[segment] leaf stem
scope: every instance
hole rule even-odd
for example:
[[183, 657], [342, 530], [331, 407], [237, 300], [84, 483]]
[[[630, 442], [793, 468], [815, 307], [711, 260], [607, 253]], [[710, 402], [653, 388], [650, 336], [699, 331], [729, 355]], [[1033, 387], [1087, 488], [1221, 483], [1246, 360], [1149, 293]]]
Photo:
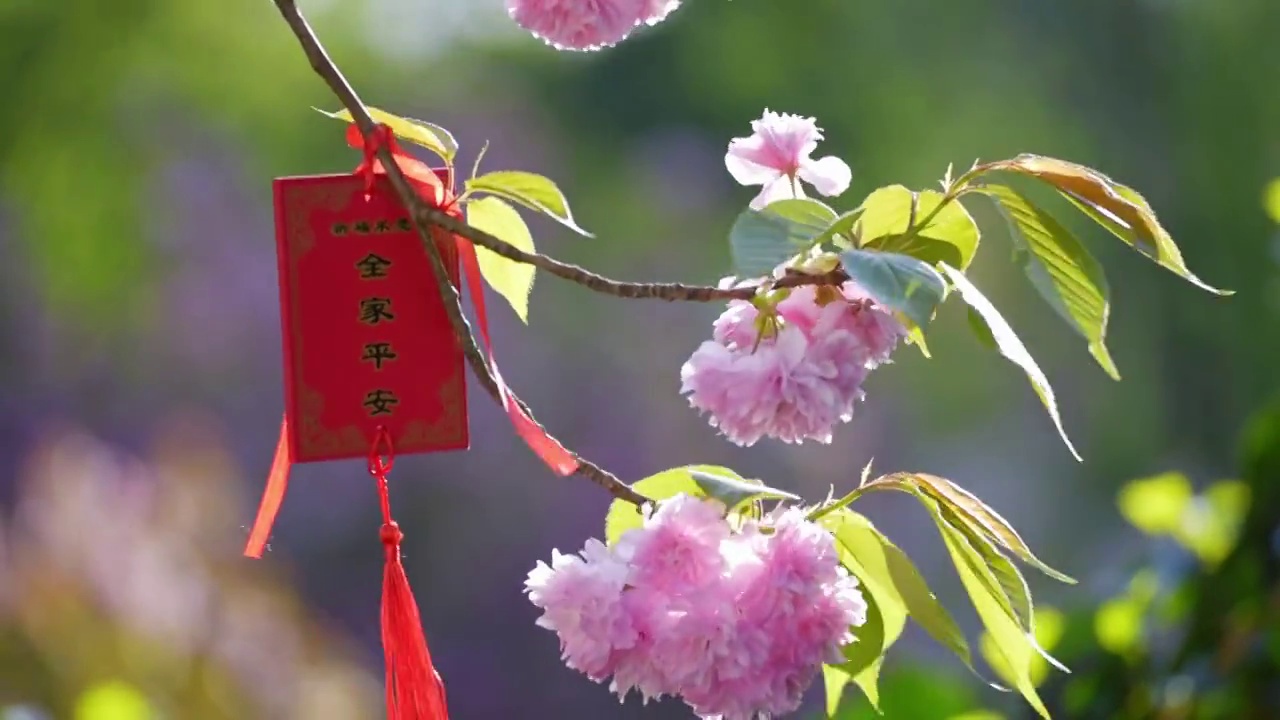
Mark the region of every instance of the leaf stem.
[[868, 491], [866, 487], [858, 487], [848, 493], [839, 499], [831, 503], [818, 508], [809, 514], [807, 519], [814, 522], [837, 510], [846, 507], [851, 504]]

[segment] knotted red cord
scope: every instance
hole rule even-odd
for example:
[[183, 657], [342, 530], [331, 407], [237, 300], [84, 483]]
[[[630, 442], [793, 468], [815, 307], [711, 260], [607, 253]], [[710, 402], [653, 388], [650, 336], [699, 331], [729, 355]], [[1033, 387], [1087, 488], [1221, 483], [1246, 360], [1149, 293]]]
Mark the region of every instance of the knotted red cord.
[[385, 560], [381, 618], [386, 678], [386, 700], [388, 720], [447, 720], [447, 708], [443, 683], [433, 664], [422, 628], [418, 608], [409, 585], [402, 561], [400, 545], [404, 535], [391, 515], [387, 476], [394, 464], [394, 450], [389, 432], [380, 425], [369, 455], [368, 468], [376, 483], [379, 495], [383, 521], [379, 536], [384, 546]]

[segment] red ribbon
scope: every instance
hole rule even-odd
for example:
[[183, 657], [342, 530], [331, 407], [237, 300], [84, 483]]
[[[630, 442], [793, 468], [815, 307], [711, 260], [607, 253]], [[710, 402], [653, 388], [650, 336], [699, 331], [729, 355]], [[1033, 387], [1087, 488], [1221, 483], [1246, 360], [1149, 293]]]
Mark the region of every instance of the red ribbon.
[[474, 245], [464, 238], [455, 236], [455, 240], [462, 263], [481, 335], [488, 357], [490, 371], [496, 383], [503, 406], [517, 433], [528, 445], [553, 471], [562, 476], [570, 475], [579, 468], [579, 460], [534, 421], [525, 411], [521, 403], [505, 384], [499, 370], [492, 346], [484, 297], [483, 282]]
[[[568, 476], [579, 468], [579, 460], [545, 431], [527, 414], [518, 398], [506, 385], [499, 370], [492, 345], [484, 296], [483, 281], [474, 246], [464, 238], [455, 236], [455, 241], [470, 290], [470, 295], [487, 356], [489, 369], [494, 378], [503, 407], [517, 433], [544, 463], [559, 475]], [[463, 219], [451, 187], [447, 187], [431, 167], [402, 151], [389, 127], [379, 124], [367, 143], [356, 125], [349, 125], [345, 137], [351, 147], [362, 150], [363, 159], [354, 172], [365, 176], [367, 192], [371, 192], [376, 175], [386, 173], [376, 154], [381, 147], [388, 147], [405, 176], [424, 201], [447, 212], [453, 217]], [[261, 558], [286, 492], [292, 460], [288, 443], [289, 418], [286, 411], [271, 469], [255, 521], [251, 528], [244, 553], [247, 557]], [[439, 238], [444, 231], [433, 228], [433, 235]]]
[[383, 520], [379, 535], [385, 549], [385, 558], [381, 619], [381, 629], [385, 663], [385, 689], [388, 720], [448, 720], [447, 707], [443, 683], [433, 664], [426, 642], [417, 605], [410, 588], [403, 564], [400, 545], [404, 535], [391, 515], [387, 476], [394, 464], [394, 450], [389, 432], [381, 425], [372, 445], [368, 462], [369, 471], [376, 481]]

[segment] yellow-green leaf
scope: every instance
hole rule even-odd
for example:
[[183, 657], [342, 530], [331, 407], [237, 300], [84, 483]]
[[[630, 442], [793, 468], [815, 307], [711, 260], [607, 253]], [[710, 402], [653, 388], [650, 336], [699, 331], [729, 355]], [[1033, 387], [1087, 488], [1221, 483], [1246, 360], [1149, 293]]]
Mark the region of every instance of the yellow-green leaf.
[[[874, 569], [864, 565], [857, 555], [836, 536], [837, 548], [842, 564], [859, 582], [868, 606], [868, 620], [863, 626], [853, 630], [858, 641], [843, 648], [846, 661], [836, 668], [849, 677], [844, 683], [851, 681], [860, 688], [874, 707], [879, 708], [878, 679], [884, 655], [902, 633], [908, 616], [906, 600], [895, 584], [889, 580], [883, 568]], [[860, 517], [848, 510], [840, 509], [837, 517], [828, 516], [824, 521], [834, 524], [838, 528], [842, 526], [842, 518]], [[828, 707], [839, 701], [838, 694], [834, 699], [828, 694]], [[834, 680], [828, 674], [828, 688]], [[876, 558], [873, 554], [869, 559], [874, 564]]]
[[1061, 437], [1071, 453], [1079, 461], [1083, 460], [1069, 439], [1060, 417], [1055, 397], [1047, 378], [1009, 325], [985, 296], [958, 270], [942, 262], [939, 267], [959, 292], [967, 304], [974, 309], [986, 324], [1001, 354], [1024, 371], [1049, 414]]
[[916, 347], [927, 360], [932, 358], [923, 330], [902, 313], [897, 313], [899, 319], [908, 329], [907, 341]]
[[1264, 189], [1263, 200], [1263, 207], [1274, 222], [1280, 223], [1280, 178], [1276, 178], [1269, 182]]
[[1141, 599], [1122, 596], [1103, 603], [1095, 614], [1094, 623], [1095, 634], [1099, 644], [1103, 649], [1122, 657], [1130, 657], [1139, 650], [1144, 626], [1144, 619], [1146, 604]]
[[149, 720], [155, 716], [155, 712], [146, 696], [134, 686], [121, 681], [109, 681], [92, 686], [82, 694], [76, 703], [75, 710], [75, 720]]
[[1101, 265], [1066, 227], [1012, 188], [1001, 185], [991, 185], [977, 188], [995, 200], [1008, 221], [1011, 235], [1024, 260], [1023, 269], [1037, 291], [1059, 315], [1088, 341], [1090, 352], [1112, 379], [1120, 380], [1120, 376], [1105, 345], [1105, 338], [1110, 310], [1108, 285]]
[[[1060, 640], [1065, 628], [1065, 618], [1061, 612], [1051, 608], [1037, 608], [1035, 612], [1034, 635], [1039, 646], [1046, 651], [1051, 651]], [[997, 651], [993, 637], [985, 631], [979, 642], [980, 651], [988, 664], [1004, 681], [1013, 684], [1015, 681], [1011, 672], [1003, 663], [1003, 656]], [[1049, 661], [1038, 655], [1032, 658], [1029, 672], [1033, 686], [1040, 687], [1047, 678], [1050, 668]]]
[[1198, 556], [1202, 562], [1211, 567], [1215, 567], [1223, 561], [1235, 547], [1249, 504], [1250, 490], [1247, 484], [1235, 480], [1218, 482], [1208, 488], [1201, 497], [1190, 503], [1182, 519], [1182, 525], [1174, 535]]
[[1012, 159], [984, 165], [983, 171], [1007, 171], [1038, 179], [1053, 187], [1119, 238], [1162, 266], [1204, 290], [1221, 295], [1231, 295], [1232, 291], [1219, 290], [1203, 282], [1188, 269], [1179, 249], [1146, 200], [1133, 189], [1116, 182], [1100, 172], [1076, 163], [1030, 154], [1023, 154]]
[[[1009, 675], [1008, 680], [1045, 720], [1050, 717], [1037, 692], [1030, 673], [1037, 649], [1033, 640], [1005, 609], [1005, 605], [1000, 601], [1001, 585], [986, 562], [984, 555], [974, 544], [975, 539], [946, 522], [935, 504], [932, 509], [942, 537], [963, 584], [987, 632], [992, 640], [991, 649], [999, 664]], [[926, 498], [923, 502], [934, 503]]]
[[874, 527], [866, 517], [845, 508], [822, 517], [821, 524], [834, 535], [842, 550], [851, 556], [865, 576], [858, 574], [860, 580], [881, 586], [884, 592], [892, 593], [901, 603], [910, 617], [931, 635], [934, 639], [957, 655], [972, 669], [970, 649], [964, 636], [952, 617], [940, 603], [907, 555]]
[[989, 540], [1008, 550], [1022, 560], [1049, 576], [1062, 582], [1074, 584], [1075, 580], [1049, 566], [1039, 559], [1008, 521], [977, 497], [950, 480], [929, 474], [900, 472], [882, 476], [862, 485], [868, 490], [891, 489], [910, 492], [914, 488], [956, 512], [965, 522]]
[[[376, 123], [386, 124], [396, 136], [425, 148], [451, 163], [456, 155], [458, 144], [452, 135], [443, 127], [423, 121], [398, 116], [373, 107], [366, 106], [366, 110]], [[350, 112], [345, 109], [333, 113], [316, 109], [321, 113], [329, 117], [347, 122], [354, 122]]]
[[867, 604], [867, 619], [863, 625], [854, 629], [855, 641], [843, 648], [844, 662], [838, 665], [824, 665], [823, 670], [827, 712], [828, 717], [834, 717], [838, 711], [845, 687], [852, 682], [860, 688], [873, 707], [879, 710], [879, 697], [878, 680], [884, 653], [893, 640], [888, 640], [886, 622], [875, 596], [868, 591], [863, 594]]
[[1193, 490], [1190, 481], [1181, 473], [1169, 472], [1157, 476], [1131, 481], [1122, 488], [1118, 496], [1118, 505], [1121, 513], [1132, 525], [1151, 535], [1172, 534], [1179, 530], [1184, 515], [1193, 497]]
[[[528, 306], [535, 275], [535, 266], [516, 262], [477, 245], [475, 249], [480, 270], [485, 279], [494, 290], [504, 297], [523, 322], [528, 323]], [[535, 253], [534, 241], [525, 222], [515, 209], [498, 197], [485, 197], [467, 203], [467, 219], [470, 225], [495, 236], [520, 250], [530, 253]]]
[[[953, 200], [943, 205], [945, 196], [933, 190], [925, 190], [914, 193], [903, 185], [891, 185], [872, 192], [861, 204], [862, 213], [855, 228], [862, 246], [912, 256], [932, 264], [944, 262], [966, 269], [976, 253], [980, 238], [979, 229], [963, 205]], [[913, 225], [918, 226], [914, 232], [908, 232]]]
[[[1011, 621], [1023, 631], [1027, 642], [1044, 660], [1065, 672], [1066, 668], [1036, 642], [1035, 614], [1031, 595], [1025, 579], [1014, 564], [993, 543], [1005, 544], [1001, 537], [1005, 533], [993, 534], [984, 529], [984, 523], [965, 513], [961, 507], [954, 504], [944, 496], [926, 491], [926, 486], [913, 479], [921, 476], [902, 475], [885, 476], [861, 487], [866, 490], [893, 489], [907, 492], [917, 498], [930, 512], [942, 533], [958, 533], [981, 558], [985, 572], [978, 578], [988, 585], [989, 601], [1001, 609]], [[1013, 538], [1020, 543], [1014, 532]]]
[[[741, 476], [729, 468], [709, 465], [691, 465], [666, 470], [638, 481], [631, 486], [635, 491], [646, 498], [655, 501], [666, 499], [683, 493], [695, 497], [705, 497], [706, 493], [691, 473], [695, 471], [740, 480]], [[643, 517], [639, 508], [629, 502], [614, 499], [609, 508], [605, 523], [606, 542], [612, 546], [626, 531], [643, 526]]]
[[572, 215], [566, 198], [556, 184], [548, 178], [531, 172], [506, 170], [490, 172], [471, 179], [466, 182], [467, 189], [472, 192], [483, 192], [502, 197], [547, 215], [574, 231], [588, 237], [592, 237], [589, 233], [577, 225]]

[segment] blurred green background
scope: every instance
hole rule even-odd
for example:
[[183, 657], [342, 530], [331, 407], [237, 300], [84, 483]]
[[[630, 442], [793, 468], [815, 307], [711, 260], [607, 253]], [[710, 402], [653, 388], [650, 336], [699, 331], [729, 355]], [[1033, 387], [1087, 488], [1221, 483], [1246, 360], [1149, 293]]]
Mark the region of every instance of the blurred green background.
[[[1275, 0], [690, 0], [666, 22], [603, 54], [556, 54], [511, 25], [499, 0], [302, 0], [301, 7], [367, 103], [445, 125], [462, 141], [464, 167], [487, 139], [486, 169], [530, 169], [560, 181], [593, 241], [534, 220], [540, 249], [618, 278], [712, 283], [728, 271], [727, 228], [754, 190], [735, 186], [723, 168], [723, 150], [765, 108], [817, 117], [828, 138], [818, 153], [844, 156], [856, 174], [841, 209], [885, 183], [931, 188], [947, 166], [1034, 152], [1087, 163], [1144, 192], [1202, 279], [1239, 292], [1226, 300], [1203, 294], [1091, 227], [1077, 226], [1107, 269], [1113, 296], [1110, 349], [1125, 379], [1114, 384], [1008, 261], [1011, 246], [996, 216], [976, 208], [988, 246], [971, 272], [1047, 370], [1085, 463], [1073, 462], [1019, 371], [970, 338], [962, 311], [947, 306], [930, 332], [931, 361], [909, 348], [868, 382], [869, 400], [831, 445], [730, 447], [678, 397], [678, 369], [721, 308], [619, 301], [544, 277], [533, 291], [530, 328], [496, 304], [494, 333], [505, 376], [565, 443], [629, 480], [688, 462], [720, 463], [815, 499], [849, 487], [873, 455], [877, 470], [920, 470], [952, 478], [1005, 514], [1046, 561], [1083, 580], [1072, 588], [1031, 579], [1058, 637], [1044, 639], [1076, 673], [1047, 675], [1042, 690], [1056, 718], [1280, 718], [1280, 583], [1274, 534], [1280, 519], [1280, 370], [1280, 200], [1265, 190], [1280, 169], [1280, 3]], [[381, 714], [377, 495], [359, 461], [300, 466], [264, 562], [238, 556], [273, 450], [283, 400], [270, 178], [350, 170], [358, 161], [336, 124], [309, 108], [337, 109], [269, 1], [5, 0], [0, 5], [0, 492], [0, 718], [103, 720], [154, 718], [370, 718]], [[682, 718], [679, 703], [625, 704], [567, 669], [520, 589], [535, 561], [599, 535], [608, 497], [589, 483], [553, 478], [518, 441], [502, 414], [473, 386], [471, 451], [400, 459], [391, 481], [408, 567], [454, 718]], [[987, 688], [912, 629], [889, 656], [883, 708], [891, 720], [1030, 716], [1017, 699]], [[871, 497], [862, 508], [909, 553], [972, 634], [978, 628], [928, 519], [907, 499]], [[1191, 480], [1165, 476], [1117, 495], [1127, 480], [1176, 470]], [[847, 718], [872, 717], [864, 699], [849, 697]], [[807, 717], [822, 708], [817, 686]]]

